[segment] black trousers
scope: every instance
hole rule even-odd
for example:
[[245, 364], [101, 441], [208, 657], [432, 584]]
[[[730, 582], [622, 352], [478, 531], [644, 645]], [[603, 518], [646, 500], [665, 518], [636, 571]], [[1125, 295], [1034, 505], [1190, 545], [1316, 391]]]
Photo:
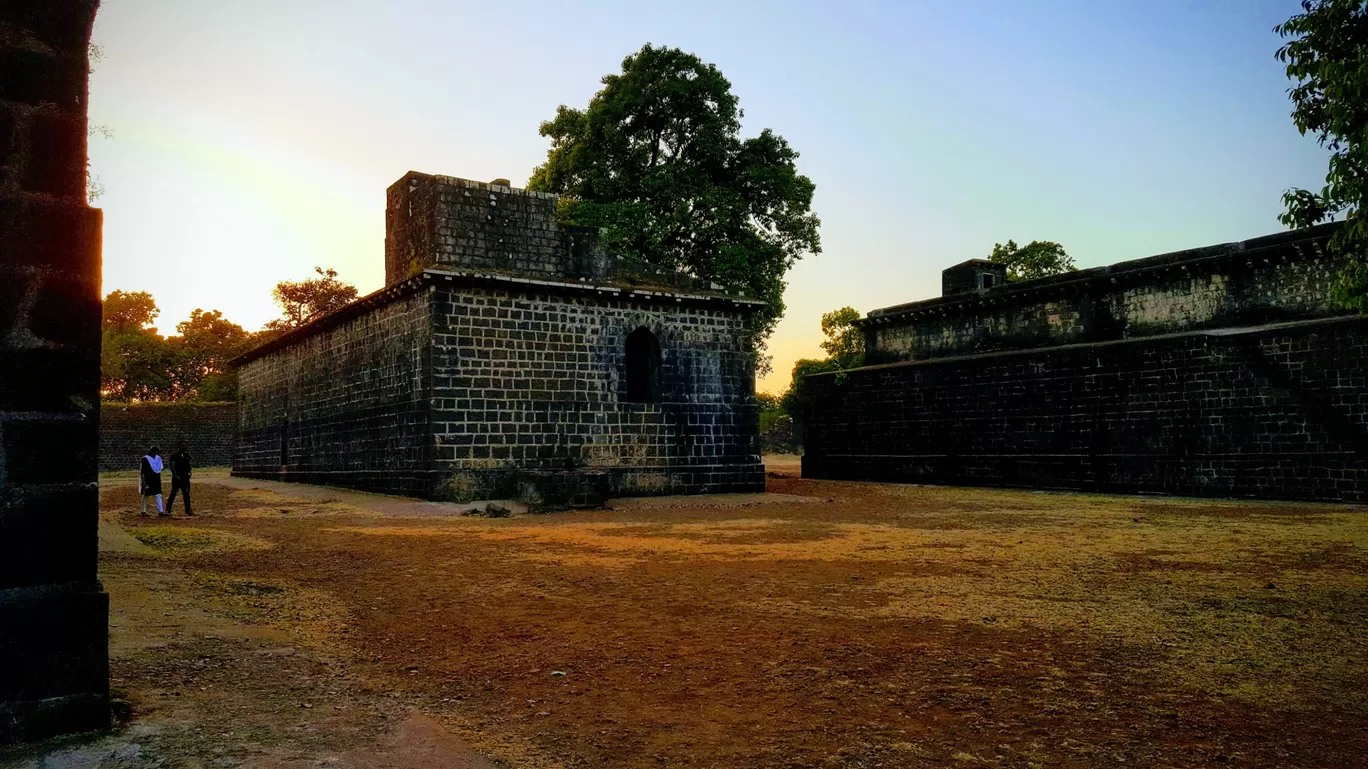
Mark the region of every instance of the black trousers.
[[173, 476], [171, 493], [166, 504], [166, 510], [169, 513], [173, 507], [176, 496], [178, 492], [183, 492], [184, 509], [186, 514], [191, 514], [191, 508], [190, 482], [188, 478], [177, 478]]

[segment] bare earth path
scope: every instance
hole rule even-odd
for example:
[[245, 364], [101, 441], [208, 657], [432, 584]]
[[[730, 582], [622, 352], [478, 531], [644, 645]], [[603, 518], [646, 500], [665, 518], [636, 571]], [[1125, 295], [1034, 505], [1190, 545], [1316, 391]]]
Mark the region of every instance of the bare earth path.
[[139, 519], [132, 486], [111, 477], [103, 491], [102, 576], [111, 595], [114, 687], [131, 701], [132, 721], [111, 737], [0, 755], [13, 766], [483, 767], [1364, 766], [1368, 737], [1368, 513], [1345, 506], [1154, 499], [801, 481], [790, 464], [774, 463], [769, 496], [618, 501], [606, 510], [494, 519], [462, 516], [444, 505], [203, 475], [196, 490], [199, 519]]

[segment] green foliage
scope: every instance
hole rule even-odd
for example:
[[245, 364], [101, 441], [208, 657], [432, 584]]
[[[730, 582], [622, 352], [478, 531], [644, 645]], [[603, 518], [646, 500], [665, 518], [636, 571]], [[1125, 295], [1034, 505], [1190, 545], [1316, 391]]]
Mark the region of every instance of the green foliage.
[[844, 370], [839, 362], [831, 359], [820, 360], [812, 359], [799, 359], [795, 363], [791, 372], [791, 382], [789, 388], [782, 397], [782, 404], [787, 413], [794, 416], [801, 416], [809, 402], [804, 386], [805, 378], [812, 375]]
[[765, 392], [758, 392], [755, 395], [757, 405], [762, 414], [768, 411], [774, 411], [782, 408], [781, 400], [781, 396]]
[[268, 322], [266, 328], [271, 331], [280, 332], [300, 327], [313, 318], [343, 307], [356, 299], [358, 292], [355, 287], [337, 279], [337, 270], [315, 267], [315, 271], [319, 277], [297, 282], [284, 281], [277, 284], [273, 292], [273, 297], [281, 309], [283, 317]]
[[221, 312], [196, 309], [187, 320], [176, 325], [180, 336], [162, 337], [150, 324], [160, 312], [148, 292], [113, 291], [106, 297], [103, 308], [104, 326], [101, 356], [101, 390], [104, 397], [118, 400], [146, 402], [185, 400], [218, 402], [235, 400], [236, 394], [236, 373], [227, 362], [244, 350], [253, 340], [253, 335], [223, 317]]
[[821, 346], [828, 355], [829, 359], [838, 363], [841, 368], [853, 368], [862, 365], [865, 351], [863, 333], [853, 324], [862, 317], [857, 310], [848, 306], [822, 315], [821, 328], [825, 338]]
[[229, 361], [246, 350], [254, 337], [239, 325], [229, 321], [217, 310], [207, 312], [198, 308], [191, 312], [190, 318], [176, 325], [180, 336], [168, 340], [178, 351], [175, 374], [182, 396], [205, 401], [227, 401], [236, 399], [237, 385], [236, 371], [229, 366]]
[[799, 257], [820, 252], [819, 219], [810, 211], [815, 185], [795, 169], [797, 154], [782, 137], [767, 129], [750, 139], [739, 138], [741, 112], [729, 82], [717, 68], [684, 51], [647, 45], [623, 60], [621, 73], [604, 76], [603, 87], [582, 111], [561, 104], [554, 118], [541, 124], [540, 133], [552, 141], [546, 162], [533, 172], [528, 189], [570, 195], [560, 209], [565, 222], [599, 228], [603, 249], [668, 269], [682, 271], [766, 301], [768, 308], [754, 319], [760, 348], [783, 312], [784, 275]]
[[1005, 245], [1000, 243], [995, 245], [988, 261], [1006, 266], [1007, 281], [1029, 280], [1068, 272], [1077, 271], [1074, 262], [1059, 243], [1044, 241], [1033, 241], [1025, 246], [1020, 247], [1011, 239]]
[[102, 322], [105, 330], [116, 329], [127, 331], [155, 331], [151, 326], [160, 312], [151, 294], [147, 292], [127, 292], [116, 290], [111, 292], [105, 297], [102, 307]]
[[1286, 75], [1296, 84], [1288, 90], [1293, 104], [1292, 119], [1302, 134], [1313, 133], [1321, 145], [1331, 151], [1325, 185], [1319, 193], [1290, 188], [1283, 195], [1286, 210], [1279, 218], [1288, 227], [1301, 228], [1342, 215], [1347, 225], [1336, 232], [1329, 245], [1331, 251], [1349, 256], [1350, 262], [1334, 289], [1337, 298], [1351, 308], [1368, 312], [1368, 221], [1365, 217], [1365, 203], [1368, 199], [1368, 3], [1363, 0], [1302, 0], [1302, 12], [1273, 30], [1289, 41], [1277, 50], [1275, 57], [1286, 65]]
[[823, 314], [820, 325], [825, 339], [820, 344], [829, 357], [823, 360], [803, 359], [796, 361], [792, 370], [790, 386], [780, 400], [785, 413], [799, 421], [812, 405], [810, 396], [805, 387], [806, 378], [813, 375], [837, 372], [838, 384], [845, 384], [844, 372], [864, 365], [865, 352], [864, 337], [861, 331], [853, 324], [863, 316], [853, 307], [845, 307]]
[[105, 329], [102, 335], [101, 366], [101, 388], [103, 396], [128, 401], [168, 400], [176, 396], [176, 386], [173, 372], [176, 366], [174, 349], [153, 329], [148, 329], [113, 326]]

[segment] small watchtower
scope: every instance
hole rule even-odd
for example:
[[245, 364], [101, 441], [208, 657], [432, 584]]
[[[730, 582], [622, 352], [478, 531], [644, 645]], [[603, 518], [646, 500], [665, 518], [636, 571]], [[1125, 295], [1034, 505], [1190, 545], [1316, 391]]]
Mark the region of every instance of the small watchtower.
[[947, 296], [991, 289], [1006, 284], [1006, 266], [983, 259], [971, 259], [942, 270], [942, 295]]

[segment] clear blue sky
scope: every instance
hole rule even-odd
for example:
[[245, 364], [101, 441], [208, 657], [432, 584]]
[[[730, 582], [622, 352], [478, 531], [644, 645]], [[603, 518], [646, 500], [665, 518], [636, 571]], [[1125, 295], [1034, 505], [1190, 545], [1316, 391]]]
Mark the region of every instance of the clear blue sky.
[[1298, 11], [1296, 0], [980, 2], [776, 2], [600, 3], [311, 0], [240, 0], [231, 4], [172, 0], [104, 0], [94, 34], [105, 55], [92, 76], [91, 119], [115, 134], [91, 140], [92, 169], [106, 188], [104, 289], [149, 290], [163, 309], [160, 326], [167, 333], [194, 308], [218, 309], [251, 329], [276, 315], [269, 294], [276, 281], [305, 278], [314, 265], [332, 266], [366, 293], [383, 285], [383, 190], [408, 170], [523, 183], [548, 148], [536, 129], [562, 103], [582, 107], [624, 56], [648, 42], [691, 50], [724, 71], [745, 109], [744, 134], [772, 127], [800, 151], [799, 168], [816, 182], [824, 253], [804, 259], [789, 275], [788, 314], [771, 342], [777, 372], [760, 386], [780, 390], [796, 357], [818, 355], [820, 313], [849, 304], [861, 311], [936, 295], [943, 266], [988, 253], [998, 241], [1059, 240], [1083, 267], [1276, 232], [1282, 189], [1322, 185], [1326, 155], [1292, 126], [1273, 26]]

